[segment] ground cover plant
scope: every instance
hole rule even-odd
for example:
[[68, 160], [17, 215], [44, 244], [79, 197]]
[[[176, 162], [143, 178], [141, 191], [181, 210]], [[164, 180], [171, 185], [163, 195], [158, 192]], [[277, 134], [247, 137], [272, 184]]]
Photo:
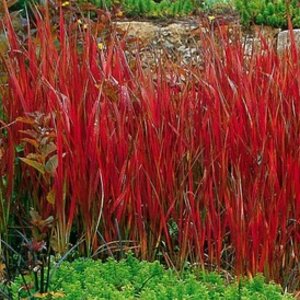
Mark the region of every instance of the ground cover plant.
[[[217, 42], [210, 34], [202, 36], [204, 62], [198, 66], [183, 66], [161, 61], [155, 69], [142, 68], [139, 57], [129, 65], [125, 55], [126, 37], [118, 39], [113, 32], [107, 40], [101, 40], [100, 32], [87, 20], [83, 23], [71, 18], [65, 19], [61, 8], [59, 23], [52, 24], [47, 10], [35, 12], [35, 31], [29, 30], [25, 43], [16, 35], [7, 12], [4, 22], [9, 43], [9, 52], [2, 59], [8, 76], [6, 85], [0, 85], [4, 118], [1, 122], [1, 155], [0, 159], [1, 189], [1, 245], [7, 255], [13, 252], [7, 245], [21, 248], [23, 243], [16, 243], [10, 228], [17, 228], [21, 236], [33, 235], [25, 244], [34, 255], [40, 252], [47, 246], [55, 253], [63, 256], [72, 245], [76, 245], [81, 255], [101, 257], [132, 250], [141, 258], [151, 260], [158, 259], [181, 270], [188, 261], [207, 268], [225, 268], [237, 274], [246, 274], [250, 277], [259, 272], [288, 288], [299, 288], [300, 167], [299, 146], [299, 72], [298, 53], [294, 47], [279, 58], [272, 48], [262, 41], [262, 47], [250, 56], [245, 56], [241, 42], [231, 43], [221, 30]], [[2, 256], [8, 270], [9, 259]]]
[[268, 25], [275, 27], [288, 28], [288, 21], [287, 15], [289, 14], [291, 18], [294, 27], [300, 27], [300, 10], [299, 1], [297, 0], [286, 1], [284, 0], [275, 1], [271, 0], [253, 0], [249, 1], [243, 0], [236, 0], [235, 5], [241, 16], [241, 20], [243, 24], [248, 25], [251, 23]]
[[[117, 16], [137, 17], [139, 16], [152, 18], [167, 17], [178, 17], [187, 16], [193, 13], [200, 6], [197, 0], [177, 0], [173, 1], [169, 0], [156, 1], [152, 0], [92, 0], [88, 1], [86, 0], [74, 1], [61, 1], [63, 7], [67, 8], [72, 7], [78, 7], [85, 10], [92, 10], [100, 9], [117, 12]], [[33, 3], [38, 3], [41, 1], [23, 0], [22, 1], [14, 0], [15, 4], [11, 9], [24, 9], [26, 5], [29, 6]], [[53, 6], [59, 5], [60, 1], [52, 1]]]
[[[235, 17], [237, 11], [240, 16], [242, 24], [246, 26], [255, 24], [262, 25], [266, 25], [279, 28], [288, 28], [288, 14], [290, 17], [294, 28], [300, 27], [300, 8], [298, 0], [293, 0], [289, 1], [285, 0], [213, 0], [160, 0], [98, 0], [62, 1], [62, 2], [52, 0], [50, 4], [57, 8], [61, 3], [65, 9], [71, 8], [71, 10], [78, 9], [92, 12], [100, 9], [112, 12], [113, 17], [122, 17], [163, 18], [167, 18], [186, 17], [190, 15], [197, 15], [198, 13], [219, 14], [226, 18], [227, 15]], [[40, 1], [24, 0], [11, 0], [10, 2], [14, 4], [11, 9], [24, 11], [25, 6], [29, 7], [31, 5], [40, 3]]]
[[[32, 289], [29, 291], [33, 298], [46, 298], [47, 294], [49, 299], [68, 299], [73, 300], [96, 299], [114, 299], [118, 300], [127, 299], [163, 300], [184, 299], [193, 299], [197, 300], [206, 299], [225, 299], [230, 300], [247, 299], [268, 299], [272, 300], [287, 299], [293, 299], [289, 294], [283, 295], [280, 287], [273, 284], [266, 284], [264, 279], [261, 275], [249, 280], [233, 281], [229, 283], [217, 273], [206, 273], [202, 270], [198, 270], [188, 269], [181, 274], [177, 274], [173, 271], [164, 269], [164, 267], [156, 261], [152, 263], [138, 260], [131, 255], [126, 258], [118, 262], [111, 259], [104, 263], [87, 259], [80, 259], [70, 263], [64, 262], [56, 272], [52, 278], [50, 288], [51, 291], [47, 293], [37, 293]], [[28, 292], [23, 287], [23, 280], [19, 277], [12, 285], [13, 295], [16, 300], [19, 297], [23, 298], [28, 298]], [[27, 282], [30, 283], [31, 277], [27, 276]]]
[[130, 0], [125, 0], [122, 5], [125, 12], [128, 16], [134, 16], [136, 15], [152, 17], [177, 17], [190, 15], [196, 8], [192, 0], [175, 0], [177, 1], [164, 0], [158, 3], [152, 0], [140, 0], [136, 1]]
[[234, 6], [234, 2], [231, 0], [206, 0], [201, 2], [201, 8], [204, 12], [211, 13], [219, 13], [225, 15], [226, 15], [227, 12], [229, 15], [234, 13], [235, 9]]
[[[291, 18], [292, 24], [297, 29], [300, 25], [300, 8], [298, 0], [293, 0], [289, 1], [285, 0], [253, 0], [249, 1], [245, 0], [206, 0], [202, 1], [198, 0], [163, 0], [159, 1], [151, 0], [82, 0], [78, 1], [62, 1], [61, 3], [65, 9], [79, 9], [83, 11], [88, 11], [92, 12], [100, 9], [112, 12], [112, 16], [121, 18], [125, 17], [160, 18], [167, 18], [186, 17], [190, 15], [196, 15], [199, 13], [214, 14], [218, 14], [224, 17], [228, 15], [236, 18], [236, 11], [240, 16], [242, 24], [246, 26], [255, 24], [262, 25], [266, 25], [279, 28], [288, 28], [288, 14]], [[16, 10], [20, 9], [24, 12], [24, 8], [33, 4], [37, 4], [41, 1], [23, 0], [12, 0], [9, 2], [14, 3], [11, 9]], [[53, 6], [57, 8], [61, 2], [58, 1], [49, 1]]]
[[[169, 16], [178, 16], [187, 15], [191, 13], [195, 9], [194, 2], [190, 0], [179, 0], [173, 1], [165, 0], [161, 1], [147, 0], [140, 0], [136, 1], [130, 0], [124, 0], [119, 2], [119, 5], [125, 13], [129, 16], [146, 16], [150, 17]], [[100, 6], [104, 8], [107, 3], [99, 3], [99, 1], [95, 4]], [[114, 5], [110, 2], [110, 6]]]

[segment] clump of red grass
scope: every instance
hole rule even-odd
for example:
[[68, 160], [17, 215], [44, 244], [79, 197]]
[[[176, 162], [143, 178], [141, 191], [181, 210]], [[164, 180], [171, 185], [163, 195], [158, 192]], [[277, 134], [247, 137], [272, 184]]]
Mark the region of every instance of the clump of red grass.
[[[66, 24], [62, 14], [56, 32], [51, 26], [47, 15], [39, 18], [37, 13], [36, 34], [30, 34], [24, 46], [20, 43], [8, 19], [6, 25], [10, 46], [8, 57], [4, 59], [9, 78], [8, 87], [3, 95], [3, 104], [8, 123], [20, 120], [9, 127], [9, 142], [19, 145], [24, 137], [21, 130], [30, 130], [28, 118], [34, 111], [50, 118], [47, 128], [56, 134], [52, 135], [56, 147], [57, 164], [47, 178], [31, 165], [23, 164], [19, 166], [22, 177], [21, 185], [13, 187], [30, 197], [32, 204], [44, 218], [52, 214], [57, 220], [57, 237], [60, 242], [58, 250], [63, 251], [68, 244], [72, 228], [85, 235], [85, 252], [90, 254], [94, 251], [113, 251], [118, 247], [140, 246], [134, 250], [143, 258], [154, 259], [160, 252], [168, 263], [181, 267], [188, 260], [204, 265], [208, 263], [220, 266], [234, 266], [237, 274], [262, 272], [269, 277], [287, 283], [289, 274], [298, 270], [300, 231], [300, 117], [300, 68], [296, 51], [288, 52], [280, 59], [272, 49], [265, 45], [250, 57], [245, 58], [242, 45], [238, 43], [230, 44], [225, 38], [220, 48], [211, 38], [202, 37], [206, 46], [204, 67], [184, 70], [161, 66], [152, 71], [141, 69], [138, 58], [135, 68], [129, 68], [122, 44], [113, 38], [104, 50], [98, 48], [96, 37], [89, 30], [81, 31], [76, 24]], [[32, 144], [26, 143], [22, 157], [37, 150]], [[10, 146], [11, 158], [15, 155]]]

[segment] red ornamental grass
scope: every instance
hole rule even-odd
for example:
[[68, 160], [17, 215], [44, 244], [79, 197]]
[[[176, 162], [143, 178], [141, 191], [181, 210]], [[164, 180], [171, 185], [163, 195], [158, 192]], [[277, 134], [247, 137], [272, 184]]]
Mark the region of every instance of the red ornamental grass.
[[[57, 250], [64, 252], [68, 246], [72, 227], [79, 235], [84, 234], [86, 255], [104, 250], [113, 251], [122, 246], [138, 245], [135, 252], [145, 259], [154, 259], [160, 252], [168, 263], [181, 268], [186, 260], [228, 268], [234, 267], [237, 274], [263, 272], [270, 278], [283, 281], [297, 265], [299, 254], [300, 187], [299, 132], [300, 67], [288, 51], [281, 59], [266, 45], [249, 57], [245, 57], [241, 43], [230, 44], [227, 39], [220, 40], [221, 48], [210, 38], [202, 37], [206, 45], [204, 66], [188, 70], [166, 66], [151, 71], [142, 69], [138, 58], [135, 67], [129, 68], [124, 52], [124, 42], [113, 37], [102, 50], [98, 48], [96, 38], [89, 29], [85, 31], [79, 25], [66, 22], [62, 13], [54, 31], [48, 18], [41, 19], [37, 13], [37, 33], [29, 35], [25, 46], [20, 43], [7, 19], [6, 25], [10, 44], [10, 51], [4, 60], [9, 76], [8, 87], [3, 94], [3, 105], [8, 121], [23, 120], [10, 126], [8, 133], [10, 143], [19, 144], [24, 136], [21, 130], [31, 129], [33, 125], [28, 123], [28, 113], [38, 112], [50, 121], [42, 123], [51, 133], [51, 142], [55, 143], [54, 154], [45, 157], [42, 174], [34, 163], [18, 165], [22, 175], [21, 192], [30, 195], [31, 203], [44, 217], [52, 215], [57, 219]], [[23, 157], [41, 148], [32, 145], [25, 142]], [[12, 170], [12, 160], [7, 160], [7, 170]], [[46, 141], [37, 137], [38, 142]]]

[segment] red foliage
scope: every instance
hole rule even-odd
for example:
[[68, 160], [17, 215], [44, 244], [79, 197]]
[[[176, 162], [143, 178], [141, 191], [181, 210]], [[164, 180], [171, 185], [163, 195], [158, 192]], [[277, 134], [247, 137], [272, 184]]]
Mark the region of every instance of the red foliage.
[[[121, 44], [114, 38], [102, 49], [98, 49], [96, 39], [88, 30], [84, 32], [67, 24], [61, 16], [57, 37], [53, 33], [48, 20], [37, 19], [37, 34], [29, 36], [26, 45], [21, 45], [8, 22], [7, 27], [11, 50], [5, 62], [9, 75], [9, 88], [3, 96], [3, 104], [9, 123], [34, 111], [51, 116], [51, 128], [55, 131], [58, 163], [47, 187], [38, 171], [22, 164], [23, 187], [31, 195], [40, 214], [47, 218], [44, 212], [57, 218], [59, 236], [67, 245], [72, 226], [86, 235], [86, 250], [89, 254], [100, 245], [118, 240], [135, 241], [141, 246], [137, 252], [144, 258], [153, 259], [159, 250], [168, 261], [179, 267], [188, 259], [203, 264], [208, 262], [221, 266], [234, 263], [237, 274], [263, 272], [269, 277], [278, 279], [280, 274], [287, 274], [298, 264], [300, 235], [300, 156], [299, 152], [300, 138], [300, 64], [292, 59], [297, 54], [288, 52], [280, 59], [266, 44], [249, 58], [245, 58], [242, 45], [222, 40], [220, 49], [212, 40], [202, 39], [206, 44], [204, 68], [181, 71], [185, 78], [180, 83], [178, 69], [158, 67], [156, 71], [142, 70], [138, 59], [135, 68], [129, 69]], [[17, 145], [22, 137], [20, 130], [29, 125], [17, 123], [10, 126], [9, 139]], [[52, 186], [55, 194], [54, 204], [44, 201]], [[28, 154], [32, 146], [26, 144], [24, 155]]]

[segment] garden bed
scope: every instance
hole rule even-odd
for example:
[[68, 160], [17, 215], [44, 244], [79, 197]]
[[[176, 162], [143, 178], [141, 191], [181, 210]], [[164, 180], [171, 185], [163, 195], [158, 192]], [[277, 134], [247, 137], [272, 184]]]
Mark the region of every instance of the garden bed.
[[[42, 6], [34, 10], [24, 28], [23, 19], [0, 7], [3, 18], [1, 38], [0, 133], [0, 278], [8, 288], [13, 281], [14, 294], [20, 288], [26, 298], [26, 280], [33, 281], [29, 288], [33, 294], [53, 292], [42, 296], [64, 295], [73, 299], [73, 287], [79, 287], [79, 297], [103, 295], [107, 297], [145, 297], [167, 299], [171, 297], [221, 297], [287, 299], [275, 285], [263, 284], [273, 280], [289, 291], [299, 290], [300, 212], [299, 101], [300, 97], [299, 30], [281, 31], [267, 27], [245, 31], [235, 18], [211, 15], [186, 18], [170, 22], [129, 21], [121, 18], [120, 10], [78, 10], [74, 2], [49, 7]], [[194, 273], [194, 268], [230, 274], [234, 280], [224, 282], [224, 278], [211, 273]], [[54, 275], [50, 289], [48, 270], [57, 263], [63, 265]], [[128, 261], [112, 262], [108, 257], [123, 258], [130, 250], [141, 262], [129, 255]], [[104, 279], [107, 266], [115, 271], [115, 278]], [[153, 269], [159, 272], [159, 276], [142, 277]], [[98, 258], [72, 262], [77, 256]], [[148, 264], [144, 261], [160, 260], [168, 271], [157, 263]], [[158, 281], [173, 283], [164, 290]], [[131, 279], [122, 281], [123, 273]], [[215, 282], [205, 282], [205, 275]], [[111, 279], [123, 284], [110, 284]], [[91, 285], [99, 280], [96, 288]]]
[[103, 263], [89, 259], [79, 259], [71, 263], [63, 263], [53, 274], [49, 287], [49, 292], [45, 293], [37, 293], [35, 289], [26, 290], [26, 286], [34, 286], [34, 278], [26, 277], [24, 286], [24, 281], [20, 276], [12, 285], [13, 300], [19, 297], [23, 299], [28, 299], [29, 295], [33, 295], [31, 299], [38, 299], [42, 298], [51, 299], [82, 300], [87, 299], [110, 300], [132, 300], [136, 299], [151, 300], [172, 300], [176, 299], [181, 300], [187, 299], [192, 300], [214, 300], [218, 299], [231, 300], [236, 300], [240, 299], [249, 300], [265, 299], [274, 300], [282, 300], [295, 299], [289, 294], [284, 294], [279, 286], [273, 283], [267, 284], [261, 274], [250, 280], [242, 279], [229, 279], [214, 272], [208, 273], [200, 269], [190, 267], [181, 273], [177, 273], [173, 270], [167, 270], [157, 261], [152, 263], [139, 261], [129, 254], [126, 259], [122, 259], [118, 262], [111, 258], [107, 262]]

